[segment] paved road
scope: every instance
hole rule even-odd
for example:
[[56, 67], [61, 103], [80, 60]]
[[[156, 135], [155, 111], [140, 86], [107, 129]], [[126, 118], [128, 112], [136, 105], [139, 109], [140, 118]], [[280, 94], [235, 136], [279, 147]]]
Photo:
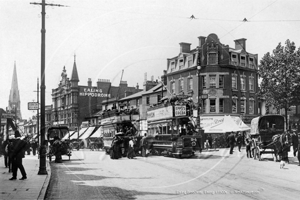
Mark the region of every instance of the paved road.
[[293, 161], [283, 169], [280, 169], [278, 163], [272, 161], [271, 155], [263, 155], [266, 159], [259, 161], [247, 158], [244, 152], [235, 152], [231, 156], [226, 148], [219, 151], [214, 151], [204, 152], [196, 157], [188, 159], [177, 159], [159, 156], [153, 156], [146, 158], [137, 157], [136, 159], [131, 160], [124, 158], [117, 160], [111, 160], [104, 152], [84, 150], [78, 151], [74, 151], [70, 161], [65, 160], [62, 164], [51, 163], [52, 175], [48, 191], [46, 195], [47, 199], [200, 199], [262, 199], [299, 199], [300, 195], [300, 168], [297, 163]]

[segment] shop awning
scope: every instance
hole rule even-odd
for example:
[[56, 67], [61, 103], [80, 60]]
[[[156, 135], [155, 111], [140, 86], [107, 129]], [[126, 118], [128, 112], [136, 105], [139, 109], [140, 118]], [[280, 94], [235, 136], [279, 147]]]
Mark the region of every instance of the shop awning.
[[[234, 132], [250, 130], [250, 126], [249, 128], [246, 124], [245, 125], [239, 117], [224, 116], [222, 117], [218, 116], [218, 118], [214, 120], [210, 120], [210, 125], [205, 124], [208, 126], [203, 127], [205, 133], [219, 133]], [[211, 118], [215, 117], [213, 116], [209, 117]], [[240, 119], [237, 119], [238, 118]], [[201, 124], [202, 126], [202, 123]]]
[[69, 135], [70, 137], [76, 132], [74, 131], [68, 131], [70, 132], [66, 134], [62, 139], [63, 140], [69, 139]]
[[[78, 131], [77, 131], [75, 132], [74, 132], [72, 136], [71, 135], [70, 140], [75, 139], [77, 139], [78, 137]], [[80, 129], [79, 134], [79, 138], [84, 132], [89, 128], [84, 128]]]
[[102, 126], [101, 126], [89, 137], [92, 138], [98, 138], [103, 136], [102, 133]]
[[89, 137], [95, 128], [96, 127], [89, 127], [80, 137], [79, 139], [85, 139]]

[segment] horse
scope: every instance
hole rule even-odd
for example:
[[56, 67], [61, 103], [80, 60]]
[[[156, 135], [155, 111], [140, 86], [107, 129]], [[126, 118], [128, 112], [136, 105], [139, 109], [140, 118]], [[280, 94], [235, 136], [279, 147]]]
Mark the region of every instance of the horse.
[[291, 137], [290, 133], [286, 132], [285, 133], [279, 134], [277, 134], [272, 137], [272, 141], [274, 149], [274, 153], [276, 158], [276, 162], [277, 160], [278, 162], [277, 155], [279, 155], [280, 161], [280, 168], [283, 168], [286, 162], [289, 163], [288, 154], [289, 150], [290, 152], [291, 141]]

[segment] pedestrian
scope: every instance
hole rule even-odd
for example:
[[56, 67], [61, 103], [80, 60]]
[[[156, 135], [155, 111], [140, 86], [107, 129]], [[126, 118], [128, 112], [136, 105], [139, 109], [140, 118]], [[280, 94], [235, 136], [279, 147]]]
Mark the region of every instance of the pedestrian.
[[212, 148], [212, 137], [210, 133], [209, 135], [208, 133], [207, 138], [209, 144], [209, 148]]
[[298, 141], [298, 134], [294, 131], [293, 131], [292, 136], [291, 135], [292, 139], [293, 153], [295, 158], [296, 156], [297, 151], [299, 151], [298, 146], [299, 142]]
[[235, 143], [235, 137], [233, 132], [230, 132], [232, 133], [228, 136], [228, 140], [230, 147], [230, 154], [233, 154], [233, 151]]
[[12, 167], [13, 155], [14, 145], [14, 141], [15, 139], [13, 135], [11, 135], [10, 137], [9, 135], [8, 146], [7, 144], [8, 159], [8, 168], [9, 168], [8, 172], [11, 173], [12, 171]]
[[23, 140], [19, 139], [22, 137], [17, 129], [15, 132], [15, 138], [14, 148], [12, 156], [13, 161], [12, 159], [13, 176], [8, 180], [16, 180], [17, 178], [17, 171], [19, 168], [22, 175], [22, 176], [23, 177], [18, 180], [23, 180], [27, 179], [27, 175], [25, 171], [24, 167], [22, 163], [22, 160], [25, 156], [25, 152], [27, 144], [27, 142]]
[[257, 142], [256, 138], [252, 138], [251, 143], [250, 147], [251, 145], [251, 151], [254, 159], [256, 159], [258, 155], [257, 150]]
[[2, 151], [4, 156], [4, 162], [5, 168], [8, 168], [8, 149], [9, 141], [7, 138], [4, 142], [3, 140], [2, 149], [3, 147]]
[[36, 151], [38, 146], [38, 143], [36, 139], [33, 139], [31, 143], [32, 150], [34, 157], [36, 155]]
[[141, 151], [142, 157], [146, 157], [147, 155], [146, 139], [147, 134], [145, 133], [140, 142]]
[[299, 152], [300, 146], [300, 134], [297, 134], [298, 138], [298, 154], [297, 159], [298, 157], [298, 166], [300, 166], [300, 150]]
[[250, 158], [248, 157], [252, 158], [251, 151], [251, 145], [252, 141], [248, 136], [245, 140], [246, 150], [247, 158]]
[[242, 140], [242, 136], [240, 132], [237, 137], [236, 143], [237, 143], [238, 148], [239, 152], [241, 152]]
[[129, 142], [128, 151], [127, 155], [128, 159], [133, 159], [134, 153], [134, 143], [133, 138], [130, 138]]

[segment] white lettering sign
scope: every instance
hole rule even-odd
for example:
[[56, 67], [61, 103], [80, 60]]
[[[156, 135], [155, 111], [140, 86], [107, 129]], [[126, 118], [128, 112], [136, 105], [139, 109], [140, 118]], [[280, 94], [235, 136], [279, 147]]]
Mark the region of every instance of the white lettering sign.
[[175, 106], [175, 116], [185, 116], [186, 114], [186, 106]]
[[147, 120], [155, 120], [167, 118], [173, 117], [173, 115], [172, 106], [167, 106], [169, 107], [158, 108], [160, 109], [152, 110], [147, 112]]
[[83, 88], [83, 90], [81, 89], [80, 93], [79, 91], [79, 96], [83, 96], [96, 97], [103, 97], [110, 98], [111, 96], [111, 94], [109, 94], [103, 93], [102, 89], [88, 88]]

